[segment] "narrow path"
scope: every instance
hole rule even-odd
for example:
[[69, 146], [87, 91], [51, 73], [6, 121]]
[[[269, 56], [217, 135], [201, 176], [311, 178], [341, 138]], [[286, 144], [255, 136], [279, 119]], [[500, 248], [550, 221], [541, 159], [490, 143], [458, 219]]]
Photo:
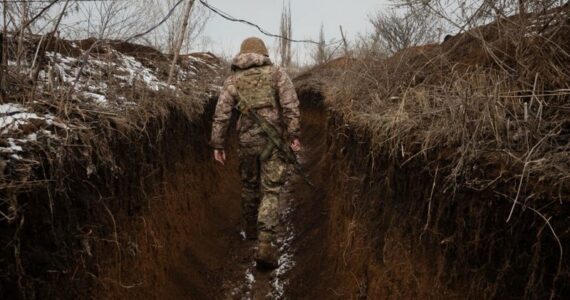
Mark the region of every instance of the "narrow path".
[[255, 300], [262, 299], [283, 299], [288, 284], [287, 273], [295, 266], [294, 255], [294, 250], [290, 247], [294, 237], [294, 229], [291, 220], [291, 215], [293, 211], [292, 201], [294, 201], [294, 187], [301, 179], [296, 174], [291, 174], [283, 190], [280, 205], [282, 224], [278, 241], [280, 248], [279, 268], [272, 271], [266, 271], [258, 270], [255, 265], [254, 256], [256, 249], [256, 243], [244, 239], [245, 236], [243, 232], [239, 233], [239, 240], [234, 241], [233, 253], [230, 255], [231, 261], [235, 266], [228, 276], [224, 285], [224, 294], [226, 299], [238, 299], [242, 300], [249, 299]]
[[[322, 201], [323, 188], [311, 189], [296, 172], [291, 171], [281, 196], [280, 209], [282, 219], [280, 231], [280, 251], [279, 268], [271, 272], [261, 272], [256, 269], [254, 260], [255, 246], [254, 242], [244, 240], [237, 229], [230, 238], [232, 251], [228, 256], [228, 268], [224, 273], [224, 284], [222, 292], [224, 299], [286, 299], [290, 293], [295, 287], [289, 284], [298, 284], [299, 279], [305, 276], [306, 268], [301, 266], [302, 271], [298, 270], [296, 265], [298, 261], [308, 262], [306, 253], [301, 253], [297, 250], [299, 237], [304, 241], [307, 236], [298, 236], [301, 231], [306, 235], [309, 231], [314, 230], [314, 220], [323, 218], [322, 211], [319, 205]], [[301, 108], [303, 127], [301, 139], [304, 143], [304, 147], [299, 156], [299, 160], [315, 185], [319, 185], [322, 181], [320, 169], [325, 142], [325, 131], [326, 113], [323, 107], [316, 105], [305, 105]], [[240, 228], [237, 223], [235, 228]]]

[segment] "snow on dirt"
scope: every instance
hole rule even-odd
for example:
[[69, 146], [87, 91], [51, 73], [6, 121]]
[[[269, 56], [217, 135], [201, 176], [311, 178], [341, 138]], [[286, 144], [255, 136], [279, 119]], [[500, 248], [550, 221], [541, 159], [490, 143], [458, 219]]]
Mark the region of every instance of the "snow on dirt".
[[[74, 57], [51, 51], [45, 52], [46, 64], [38, 73], [37, 89], [36, 96], [41, 98], [42, 94], [52, 94], [56, 91], [63, 93], [70, 93], [70, 98], [86, 105], [95, 107], [92, 111], [113, 110], [136, 106], [138, 102], [133, 96], [133, 90], [142, 90], [146, 89], [150, 91], [170, 90], [178, 92], [177, 87], [167, 84], [163, 70], [154, 66], [158, 63], [150, 59], [144, 61], [116, 50], [109, 46], [104, 46], [103, 53], [88, 52], [80, 48], [73, 42], [72, 47], [79, 50], [81, 54]], [[0, 142], [0, 158], [19, 160], [29, 147], [31, 142], [37, 142], [44, 137], [48, 139], [58, 139], [58, 129], [67, 130], [74, 128], [68, 122], [57, 118], [53, 115], [48, 113], [41, 113], [37, 111], [36, 100], [29, 103], [5, 103], [0, 105]], [[202, 67], [211, 70], [221, 68], [211, 61], [216, 58], [208, 53], [195, 57], [188, 55], [181, 61], [177, 69], [179, 82], [188, 82], [191, 86], [196, 82]], [[15, 71], [27, 76], [33, 73], [31, 67], [38, 62], [21, 61], [17, 70], [18, 63], [13, 60], [9, 60], [8, 66]]]
[[[127, 90], [123, 88], [141, 85], [150, 90], [157, 91], [165, 89], [176, 91], [177, 87], [173, 85], [169, 85], [164, 78], [160, 78], [161, 71], [156, 67], [146, 66], [141, 60], [108, 47], [104, 55], [89, 54], [85, 52], [78, 58], [66, 56], [55, 52], [45, 52], [50, 66], [39, 72], [39, 80], [47, 87], [55, 85], [59, 88], [71, 86], [77, 92], [74, 96], [101, 106], [107, 106], [114, 102], [110, 100], [119, 100], [126, 97], [120, 93]], [[178, 80], [194, 82], [200, 70], [194, 65], [186, 64], [177, 67]], [[217, 67], [205, 59], [188, 55], [188, 60], [211, 69]], [[119, 91], [111, 89], [107, 82], [112, 82], [120, 87]], [[30, 72], [24, 70], [21, 72]]]
[[132, 86], [137, 79], [145, 83], [146, 86], [151, 89], [157, 91], [161, 89], [167, 87], [171, 89], [176, 89], [175, 86], [169, 85], [165, 82], [159, 80], [152, 70], [143, 66], [141, 62], [136, 60], [134, 57], [126, 55], [120, 55], [119, 60], [120, 64], [116, 67], [120, 71], [126, 72], [128, 75], [125, 76], [115, 75], [115, 78], [120, 79]]
[[[17, 160], [23, 159], [20, 154], [26, 151], [27, 147], [32, 143], [36, 142], [40, 136], [49, 139], [54, 140], [58, 139], [54, 130], [57, 128], [65, 130], [70, 128], [63, 123], [56, 120], [56, 117], [50, 114], [39, 114], [29, 111], [29, 109], [22, 105], [17, 103], [6, 103], [0, 105], [0, 140], [4, 141], [0, 143], [0, 153], [12, 159]], [[31, 127], [34, 132], [24, 132], [23, 130]], [[35, 124], [41, 124], [51, 130], [47, 130]]]
[[240, 285], [233, 288], [230, 294], [230, 298], [235, 299], [247, 300], [252, 299], [253, 287], [256, 281], [254, 274], [254, 271], [256, 267], [255, 263], [253, 262], [246, 268], [243, 279], [243, 284]]
[[292, 222], [290, 222], [290, 217], [292, 214], [292, 206], [288, 204], [282, 215], [284, 224], [286, 228], [283, 236], [279, 242], [281, 255], [278, 262], [279, 266], [274, 272], [274, 277], [271, 283], [273, 290], [273, 296], [276, 300], [284, 298], [285, 288], [288, 284], [288, 281], [285, 276], [295, 265], [292, 246], [291, 245], [295, 236]]
[[87, 97], [88, 98], [93, 99], [96, 103], [103, 104], [108, 104], [106, 96], [95, 93], [89, 92], [83, 92], [83, 95]]
[[15, 103], [7, 103], [5, 104], [0, 104], [0, 114], [8, 114], [16, 112], [23, 111], [25, 108], [19, 104]]
[[50, 114], [39, 115], [32, 112], [28, 112], [28, 109], [19, 104], [13, 103], [8, 103], [0, 106], [0, 136], [9, 134], [13, 132], [17, 132], [23, 125], [29, 124], [31, 120], [40, 120], [44, 121], [47, 125], [54, 125], [61, 128], [66, 129], [67, 127], [65, 124], [55, 121], [55, 117]]

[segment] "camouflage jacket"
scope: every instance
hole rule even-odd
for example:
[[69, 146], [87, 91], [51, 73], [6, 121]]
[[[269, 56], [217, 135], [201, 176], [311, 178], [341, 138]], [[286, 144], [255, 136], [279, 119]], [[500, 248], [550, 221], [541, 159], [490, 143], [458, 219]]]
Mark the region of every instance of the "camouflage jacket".
[[[300, 121], [299, 102], [292, 81], [282, 68], [273, 66], [269, 58], [262, 55], [251, 53], [237, 55], [232, 62], [232, 70], [235, 72], [225, 80], [223, 88], [218, 100], [213, 121], [210, 145], [214, 148], [219, 149], [224, 149], [230, 119], [235, 107], [240, 100], [238, 94], [235, 82], [239, 72], [252, 68], [257, 68], [267, 66], [271, 69], [276, 97], [277, 102], [275, 107], [267, 107], [256, 109], [257, 114], [264, 118], [270, 123], [282, 134], [285, 139], [290, 140], [298, 138], [300, 130]], [[267, 141], [262, 130], [252, 119], [245, 115], [240, 115], [237, 124], [237, 129], [239, 136], [239, 142], [241, 147], [253, 147], [265, 145]]]

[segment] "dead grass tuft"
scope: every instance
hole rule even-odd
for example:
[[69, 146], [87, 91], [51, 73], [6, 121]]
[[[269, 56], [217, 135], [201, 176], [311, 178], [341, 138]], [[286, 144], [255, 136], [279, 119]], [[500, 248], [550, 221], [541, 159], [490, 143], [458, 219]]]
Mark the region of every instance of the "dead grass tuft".
[[[424, 159], [425, 165], [436, 167], [434, 162], [444, 159], [448, 162], [444, 168], [448, 172], [447, 189], [466, 187], [478, 190], [497, 186], [501, 183], [511, 184], [514, 188], [509, 195], [516, 201], [545, 198], [568, 202], [570, 166], [559, 158], [569, 155], [570, 91], [570, 44], [566, 38], [570, 28], [568, 20], [568, 8], [547, 12], [554, 21], [549, 23], [548, 28], [535, 32], [529, 24], [536, 24], [542, 17], [534, 16], [522, 23], [518, 17], [505, 19], [452, 38], [440, 45], [431, 45], [406, 49], [385, 60], [377, 61], [361, 58], [340, 76], [328, 104], [358, 128], [372, 136], [374, 151], [400, 161], [404, 164], [414, 159]], [[485, 164], [500, 165], [498, 172], [485, 168]], [[521, 186], [515, 182], [524, 182], [524, 192]]]

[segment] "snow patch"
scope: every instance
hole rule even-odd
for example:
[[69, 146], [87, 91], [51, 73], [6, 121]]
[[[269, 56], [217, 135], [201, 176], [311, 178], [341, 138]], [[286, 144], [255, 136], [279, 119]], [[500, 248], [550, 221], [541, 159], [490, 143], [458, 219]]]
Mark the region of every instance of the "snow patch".
[[28, 135], [25, 139], [29, 141], [33, 141], [33, 142], [37, 141], [37, 133], [32, 133]]
[[[127, 72], [129, 76], [123, 76], [115, 75], [116, 78], [126, 80], [130, 86], [134, 84], [134, 80], [139, 80], [145, 83], [149, 88], [153, 90], [158, 91], [162, 88], [168, 87], [166, 83], [159, 80], [153, 73], [150, 69], [143, 66], [141, 62], [137, 61], [134, 57], [126, 55], [122, 55], [120, 58], [121, 64], [118, 68], [119, 71]], [[174, 86], [169, 86], [169, 88], [175, 88]]]
[[255, 283], [255, 279], [253, 273], [253, 267], [251, 267], [247, 269], [245, 277], [247, 283], [250, 288], [252, 287], [253, 283]]
[[25, 111], [25, 109], [22, 105], [15, 103], [7, 103], [5, 104], [0, 104], [0, 114], [9, 114], [11, 113]]
[[9, 147], [0, 147], [0, 152], [7, 153], [22, 152], [23, 150], [24, 149], [20, 146], [15, 144], [14, 139], [9, 137], [8, 142]]
[[251, 299], [253, 288], [253, 286], [255, 282], [256, 281], [254, 276], [253, 271], [256, 267], [255, 262], [254, 262], [246, 269], [244, 277], [244, 284], [239, 286], [235, 287], [230, 294], [231, 299], [235, 299], [238, 295], [242, 295], [241, 300], [246, 300]]
[[[0, 140], [6, 141], [0, 148], [0, 153], [6, 154], [10, 154], [9, 158], [16, 160], [21, 160], [22, 158], [18, 153], [26, 152], [26, 148], [29, 148], [29, 143], [37, 142], [39, 136], [44, 136], [49, 139], [55, 140], [59, 139], [54, 133], [41, 127], [48, 126], [57, 127], [63, 129], [69, 129], [68, 126], [55, 120], [54, 116], [49, 114], [39, 115], [37, 113], [29, 112], [27, 108], [20, 104], [16, 103], [5, 103], [0, 106]], [[29, 133], [31, 128], [34, 132]], [[33, 125], [28, 127], [24, 128], [27, 125]], [[27, 133], [24, 137], [23, 133]]]
[[[291, 217], [293, 210], [291, 203], [288, 204], [281, 217], [283, 224], [286, 224], [284, 235], [279, 239], [281, 257], [280, 255], [278, 262], [279, 266], [274, 272], [274, 277], [271, 283], [273, 290], [272, 297], [275, 299], [284, 299], [285, 288], [290, 282], [284, 277], [288, 272], [294, 268], [296, 264], [294, 260], [294, 256], [292, 247], [292, 243], [295, 237], [295, 231], [291, 221]], [[293, 170], [291, 170], [289, 176], [290, 180], [295, 176]], [[286, 183], [291, 185], [291, 182]]]
[[29, 119], [42, 119], [38, 115], [34, 113], [18, 112], [14, 112], [14, 114], [0, 117], [0, 134], [6, 134], [10, 131], [16, 130], [22, 125], [27, 124]]
[[20, 156], [21, 155], [16, 154], [12, 154], [10, 157], [15, 160], [21, 160], [24, 158]]
[[83, 92], [83, 95], [88, 98], [94, 100], [96, 103], [101, 104], [108, 104], [108, 102], [106, 96], [95, 93], [89, 92]]

